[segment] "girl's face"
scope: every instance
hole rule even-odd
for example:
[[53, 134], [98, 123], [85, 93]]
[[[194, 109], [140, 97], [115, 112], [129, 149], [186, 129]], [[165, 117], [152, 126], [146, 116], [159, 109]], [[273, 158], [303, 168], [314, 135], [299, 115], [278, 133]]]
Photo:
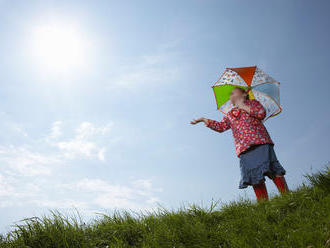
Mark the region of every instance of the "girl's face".
[[246, 93], [243, 93], [241, 90], [236, 88], [237, 89], [235, 89], [231, 92], [230, 99], [231, 102], [234, 106], [236, 101], [236, 100], [241, 98], [245, 98], [246, 97]]

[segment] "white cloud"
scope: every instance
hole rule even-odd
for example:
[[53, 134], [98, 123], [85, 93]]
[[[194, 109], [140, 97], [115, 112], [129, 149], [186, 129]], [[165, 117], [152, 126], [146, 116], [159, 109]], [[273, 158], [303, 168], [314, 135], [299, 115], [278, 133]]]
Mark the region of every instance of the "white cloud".
[[[9, 175], [33, 176], [42, 175], [50, 175], [53, 168], [55, 166], [64, 164], [66, 159], [95, 159], [99, 161], [106, 161], [106, 145], [101, 143], [101, 137], [103, 140], [110, 130], [113, 124], [112, 123], [101, 126], [96, 126], [89, 122], [82, 122], [77, 128], [73, 130], [74, 134], [73, 138], [65, 140], [60, 139], [63, 134], [62, 130], [63, 122], [57, 121], [52, 124], [50, 132], [45, 139], [37, 140], [33, 140], [26, 138], [25, 143], [18, 145], [0, 145], [0, 161], [2, 165], [2, 171], [5, 171]], [[15, 130], [21, 134], [22, 134], [22, 128]]]
[[97, 127], [91, 123], [89, 122], [82, 122], [76, 130], [77, 136], [75, 136], [79, 139], [83, 139], [92, 138], [96, 136], [97, 135], [104, 135], [108, 133], [111, 129], [113, 125], [113, 123], [110, 123], [104, 126]]
[[55, 157], [51, 155], [44, 155], [40, 153], [32, 151], [29, 149], [24, 147], [6, 146], [0, 146], [0, 160], [3, 165], [3, 170], [5, 170], [10, 174], [18, 174], [26, 176], [45, 175], [50, 174], [51, 170], [51, 166], [60, 162], [60, 160]]
[[5, 176], [4, 178], [4, 176], [0, 174], [0, 197], [4, 197], [12, 195], [15, 193], [15, 189], [7, 180]]
[[119, 137], [112, 137], [112, 123], [104, 125], [96, 125], [90, 122], [82, 122], [74, 128], [66, 126], [67, 122], [57, 121], [52, 124], [48, 134], [39, 139], [32, 139], [27, 135], [25, 142], [18, 145], [0, 145], [0, 161], [2, 168], [0, 175], [0, 207], [15, 207], [30, 206], [44, 208], [66, 209], [74, 207], [84, 212], [102, 208], [110, 209], [117, 208], [126, 208], [138, 210], [149, 209], [159, 200], [157, 195], [161, 190], [154, 187], [150, 179], [141, 179], [121, 184], [116, 184], [96, 178], [92, 179], [88, 178], [77, 179], [73, 183], [63, 184], [62, 177], [63, 165], [68, 166], [77, 159], [92, 159], [96, 161], [106, 161], [107, 146]]
[[137, 180], [133, 182], [133, 185], [137, 188], [145, 189], [146, 190], [150, 190], [152, 189], [152, 185], [151, 180], [145, 180], [139, 179], [141, 180]]
[[24, 176], [17, 174], [19, 175], [11, 175], [4, 172], [0, 176], [0, 208], [2, 207], [19, 206], [23, 206], [28, 203], [30, 199], [38, 198], [40, 192], [42, 192], [42, 187], [35, 182], [39, 177], [30, 177], [27, 180]]
[[39, 207], [44, 207], [54, 209], [68, 209], [72, 208], [83, 209], [88, 209], [88, 202], [81, 201], [77, 200], [67, 199], [56, 200], [48, 199], [41, 199], [43, 200], [38, 199], [34, 199], [34, 200], [29, 201], [29, 203], [35, 205]]
[[94, 155], [98, 153], [99, 149], [95, 143], [77, 139], [72, 140], [60, 142], [57, 143], [58, 148], [63, 151], [65, 156], [68, 158], [73, 159], [79, 157], [83, 157], [90, 158]]
[[105, 161], [105, 155], [106, 149], [105, 148], [101, 148], [99, 151], [97, 156], [100, 161]]
[[55, 139], [62, 135], [61, 127], [62, 125], [62, 121], [56, 121], [52, 124], [51, 131], [51, 132], [49, 136], [50, 139]]
[[111, 129], [113, 124], [111, 123], [104, 126], [97, 127], [89, 122], [82, 122], [75, 130], [75, 135], [72, 139], [60, 141], [55, 142], [54, 145], [58, 147], [63, 153], [65, 157], [70, 159], [81, 158], [87, 158], [91, 159], [92, 158], [97, 159], [100, 161], [105, 161], [105, 154], [106, 150], [105, 146], [98, 145], [98, 141], [100, 137], [105, 137]]
[[88, 195], [90, 204], [97, 207], [106, 208], [125, 208], [139, 210], [148, 208], [152, 207], [155, 203], [160, 201], [158, 197], [155, 196], [155, 193], [163, 191], [161, 188], [154, 188], [152, 184], [151, 180], [142, 180], [142, 179], [130, 182], [128, 185], [124, 185], [112, 184], [106, 181], [99, 179], [93, 179], [85, 178], [75, 183], [64, 185], [62, 186], [66, 189], [71, 190], [74, 192], [82, 192]]
[[1, 131], [2, 129], [1, 138], [3, 139], [7, 137], [14, 138], [12, 137], [19, 138], [26, 138], [28, 135], [26, 131], [22, 125], [16, 122], [12, 119], [10, 115], [5, 112], [1, 111], [3, 112], [0, 112], [0, 120], [1, 118], [0, 126]]

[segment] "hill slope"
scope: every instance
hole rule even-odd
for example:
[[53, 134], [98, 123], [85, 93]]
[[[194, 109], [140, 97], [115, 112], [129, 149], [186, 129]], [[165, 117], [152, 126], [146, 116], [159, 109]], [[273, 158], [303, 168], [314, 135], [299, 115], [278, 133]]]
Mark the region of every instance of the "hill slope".
[[112, 216], [106, 216], [87, 225], [82, 223], [76, 219], [68, 219], [57, 213], [53, 213], [51, 217], [45, 217], [41, 219], [33, 218], [27, 220], [21, 225], [17, 225], [16, 230], [0, 238], [0, 247], [13, 247], [17, 248], [24, 247], [40, 248], [55, 247], [96, 247], [103, 248], [136, 247], [161, 248], [198, 247], [281, 247], [326, 247], [330, 247], [330, 168], [322, 172], [308, 176], [310, 186], [303, 185], [298, 189], [286, 195], [272, 198], [270, 201], [257, 204], [249, 201], [240, 201], [232, 203], [217, 209], [213, 206], [209, 209], [202, 209], [196, 206], [172, 212], [161, 209], [156, 213], [135, 217], [127, 213], [116, 214]]

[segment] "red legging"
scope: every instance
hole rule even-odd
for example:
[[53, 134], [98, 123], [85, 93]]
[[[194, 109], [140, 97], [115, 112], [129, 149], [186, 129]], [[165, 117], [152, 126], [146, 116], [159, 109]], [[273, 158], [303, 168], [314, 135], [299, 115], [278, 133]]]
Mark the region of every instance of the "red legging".
[[256, 195], [258, 201], [262, 200], [266, 200], [268, 199], [268, 195], [266, 186], [264, 182], [261, 183], [253, 185], [253, 188]]
[[288, 192], [289, 190], [284, 176], [275, 176], [273, 179], [273, 181], [275, 184], [277, 188], [281, 194]]
[[[266, 186], [264, 182], [262, 182], [260, 183], [252, 186], [256, 195], [258, 201], [262, 200], [266, 200], [268, 199], [268, 195]], [[276, 176], [272, 179], [280, 193], [283, 194], [289, 191], [286, 181], [284, 176]]]

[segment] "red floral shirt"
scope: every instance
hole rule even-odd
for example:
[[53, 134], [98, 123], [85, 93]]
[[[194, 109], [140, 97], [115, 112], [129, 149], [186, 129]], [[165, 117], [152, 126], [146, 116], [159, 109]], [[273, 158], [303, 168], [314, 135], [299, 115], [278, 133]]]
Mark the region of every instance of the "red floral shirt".
[[237, 157], [243, 152], [247, 150], [250, 146], [258, 144], [273, 144], [273, 143], [265, 127], [262, 122], [266, 115], [266, 112], [263, 106], [256, 100], [246, 100], [245, 103], [246, 105], [250, 106], [250, 113], [240, 109], [235, 108], [230, 111], [220, 122], [212, 120], [209, 120], [208, 127], [218, 132], [223, 132], [231, 128], [233, 133], [236, 149]]

